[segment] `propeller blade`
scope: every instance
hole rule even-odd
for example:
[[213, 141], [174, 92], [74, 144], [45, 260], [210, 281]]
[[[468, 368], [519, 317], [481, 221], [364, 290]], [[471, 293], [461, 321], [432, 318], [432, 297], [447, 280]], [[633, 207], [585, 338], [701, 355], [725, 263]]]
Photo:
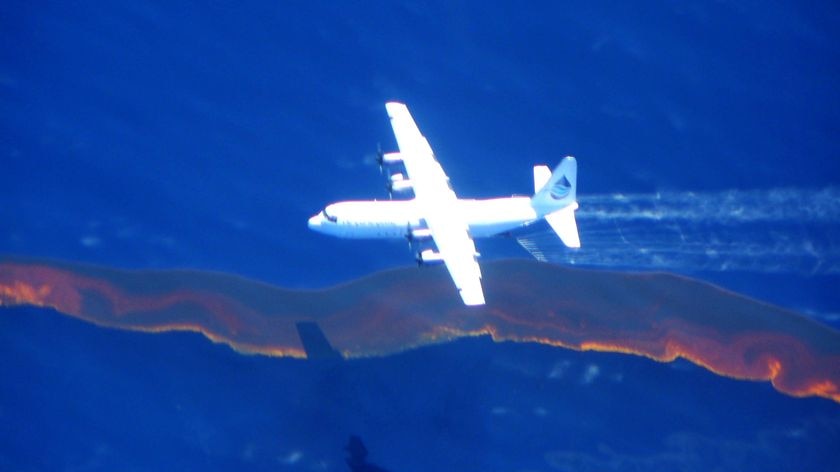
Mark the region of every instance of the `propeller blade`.
[[381, 143], [377, 143], [377, 162], [379, 166], [379, 169], [381, 174], [383, 173], [384, 155], [382, 150]]

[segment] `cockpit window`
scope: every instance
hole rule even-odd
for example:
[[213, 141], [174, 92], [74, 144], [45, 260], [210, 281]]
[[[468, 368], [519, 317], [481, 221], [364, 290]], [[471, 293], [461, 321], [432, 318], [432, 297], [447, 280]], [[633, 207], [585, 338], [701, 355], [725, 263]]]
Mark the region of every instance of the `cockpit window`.
[[329, 221], [334, 223], [337, 222], [337, 217], [329, 215], [326, 210], [325, 208], [322, 212], [322, 215]]

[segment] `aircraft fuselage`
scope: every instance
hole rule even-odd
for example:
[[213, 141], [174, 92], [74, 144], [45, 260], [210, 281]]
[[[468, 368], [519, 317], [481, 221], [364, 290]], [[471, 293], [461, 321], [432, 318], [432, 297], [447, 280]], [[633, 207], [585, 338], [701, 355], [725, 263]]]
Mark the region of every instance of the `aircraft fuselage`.
[[[577, 161], [571, 156], [564, 157], [553, 171], [545, 165], [534, 166], [534, 195], [530, 197], [515, 197], [478, 200], [458, 198], [427, 140], [420, 131], [404, 103], [388, 102], [386, 108], [400, 151], [390, 153], [378, 153], [377, 161], [383, 171], [388, 167], [388, 194], [403, 194], [410, 191], [414, 199], [393, 201], [348, 201], [333, 203], [309, 219], [308, 226], [318, 232], [344, 238], [407, 238], [419, 264], [444, 263], [464, 304], [468, 306], [485, 305], [485, 300], [481, 280], [481, 273], [474, 238], [497, 235], [544, 218], [568, 247], [581, 247], [573, 211], [577, 209], [575, 185], [577, 173]], [[404, 170], [397, 172], [392, 166], [398, 166]]]
[[[310, 218], [308, 224], [310, 228], [319, 232], [344, 238], [368, 238], [372, 239], [424, 237], [426, 227], [422, 217], [424, 211], [414, 199], [410, 200], [380, 201], [349, 201], [334, 203], [326, 207], [324, 211]], [[532, 206], [530, 197], [511, 197], [490, 199], [457, 199], [454, 208], [448, 210], [458, 212], [466, 222], [472, 237], [490, 237], [517, 228], [535, 221], [541, 217]]]

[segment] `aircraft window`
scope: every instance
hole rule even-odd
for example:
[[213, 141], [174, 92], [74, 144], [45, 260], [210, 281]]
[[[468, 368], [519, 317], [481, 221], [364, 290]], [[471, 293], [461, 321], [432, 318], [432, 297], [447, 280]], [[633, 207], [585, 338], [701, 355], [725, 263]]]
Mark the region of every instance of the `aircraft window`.
[[325, 218], [329, 221], [334, 223], [337, 222], [337, 217], [329, 215], [326, 211], [327, 210], [323, 210], [322, 213]]

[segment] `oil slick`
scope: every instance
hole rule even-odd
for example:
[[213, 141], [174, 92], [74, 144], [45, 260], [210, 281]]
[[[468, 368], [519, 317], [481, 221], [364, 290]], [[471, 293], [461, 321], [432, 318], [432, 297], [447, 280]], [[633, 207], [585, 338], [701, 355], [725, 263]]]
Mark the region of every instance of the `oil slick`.
[[[667, 362], [681, 357], [725, 377], [770, 381], [777, 390], [793, 396], [820, 396], [840, 402], [840, 332], [791, 311], [756, 301], [700, 281], [668, 274], [639, 274], [573, 269], [526, 260], [487, 262], [483, 280], [490, 288], [486, 307], [467, 309], [452, 290], [445, 268], [399, 269], [383, 272], [336, 287], [314, 291], [287, 290], [234, 276], [198, 271], [129, 271], [62, 262], [29, 260], [6, 257], [0, 259], [0, 305], [39, 305], [105, 327], [151, 332], [186, 330], [200, 332], [213, 341], [226, 344], [240, 352], [279, 356], [305, 357], [306, 336], [329, 357], [353, 357], [385, 355], [427, 344], [445, 342], [466, 336], [491, 335], [495, 341], [533, 342], [574, 349], [627, 353]], [[325, 340], [310, 328], [316, 322]]]

